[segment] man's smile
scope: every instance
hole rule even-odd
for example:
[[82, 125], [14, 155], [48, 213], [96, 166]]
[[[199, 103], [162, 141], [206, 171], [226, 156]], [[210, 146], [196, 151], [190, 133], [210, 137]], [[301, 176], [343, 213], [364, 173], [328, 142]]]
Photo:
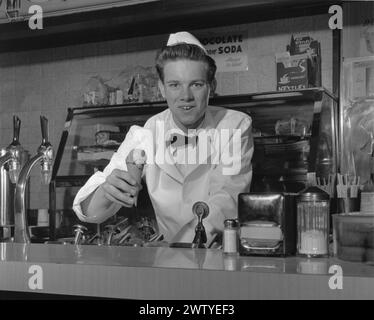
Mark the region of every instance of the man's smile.
[[194, 108], [194, 106], [180, 106], [179, 108], [186, 111], [190, 110]]

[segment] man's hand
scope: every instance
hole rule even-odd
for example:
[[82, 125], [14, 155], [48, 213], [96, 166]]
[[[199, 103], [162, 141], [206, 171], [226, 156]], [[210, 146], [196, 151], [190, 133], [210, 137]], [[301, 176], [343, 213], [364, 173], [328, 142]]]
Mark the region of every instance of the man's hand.
[[126, 171], [114, 169], [111, 173], [106, 179], [106, 180], [100, 187], [106, 199], [113, 202], [125, 207], [131, 207], [134, 205], [137, 196], [142, 187], [133, 177]]

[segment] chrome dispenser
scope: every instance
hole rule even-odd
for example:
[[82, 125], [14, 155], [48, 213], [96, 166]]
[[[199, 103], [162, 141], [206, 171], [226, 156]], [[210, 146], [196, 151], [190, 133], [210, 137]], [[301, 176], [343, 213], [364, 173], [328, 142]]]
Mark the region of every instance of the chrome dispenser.
[[13, 140], [11, 144], [6, 148], [5, 153], [1, 156], [0, 161], [0, 167], [3, 167], [7, 162], [9, 167], [9, 177], [12, 183], [16, 183], [18, 179], [21, 168], [21, 158], [23, 149], [19, 141], [19, 137], [21, 120], [17, 116], [13, 116]]
[[248, 255], [275, 256], [287, 256], [296, 254], [296, 205], [295, 194], [285, 193], [242, 193], [238, 195], [238, 216], [240, 227], [240, 234], [239, 253], [244, 256]]
[[[23, 149], [19, 141], [19, 138], [21, 121], [17, 116], [13, 116], [13, 142], [6, 148], [1, 149], [0, 154], [1, 155], [0, 160], [0, 225], [2, 233], [1, 237], [3, 240], [11, 238], [11, 230], [14, 225], [14, 184], [17, 182], [22, 165], [27, 161], [27, 151]], [[5, 165], [9, 168], [6, 171]]]
[[37, 154], [28, 161], [22, 169], [16, 186], [15, 199], [15, 223], [14, 242], [25, 243], [30, 243], [30, 237], [26, 214], [26, 207], [25, 194], [27, 182], [32, 168], [40, 161], [42, 178], [43, 183], [49, 184], [52, 171], [53, 151], [52, 146], [48, 140], [48, 119], [43, 116], [40, 117], [42, 136], [42, 142], [37, 151]]

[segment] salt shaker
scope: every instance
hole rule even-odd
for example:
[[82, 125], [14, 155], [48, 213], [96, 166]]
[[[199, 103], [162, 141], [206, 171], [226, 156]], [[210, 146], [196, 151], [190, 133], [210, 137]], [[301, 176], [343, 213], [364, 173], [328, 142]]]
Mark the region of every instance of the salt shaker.
[[223, 242], [223, 252], [226, 254], [236, 254], [238, 251], [238, 222], [234, 219], [228, 219], [224, 221]]
[[302, 191], [297, 198], [297, 235], [298, 233], [297, 250], [298, 254], [302, 256], [315, 257], [323, 257], [328, 256], [329, 238], [329, 223], [330, 201], [329, 195], [321, 189], [315, 186], [311, 186]]

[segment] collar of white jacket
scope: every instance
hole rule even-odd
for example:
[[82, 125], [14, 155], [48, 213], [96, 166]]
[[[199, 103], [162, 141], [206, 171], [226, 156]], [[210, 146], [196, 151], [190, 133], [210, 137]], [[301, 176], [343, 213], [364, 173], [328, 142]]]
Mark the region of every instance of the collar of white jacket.
[[206, 50], [199, 40], [194, 36], [188, 32], [182, 31], [183, 32], [179, 32], [171, 34], [170, 35], [167, 44], [167, 46], [172, 46], [181, 43], [193, 44], [198, 46], [203, 49], [203, 50], [207, 55], [207, 51]]

